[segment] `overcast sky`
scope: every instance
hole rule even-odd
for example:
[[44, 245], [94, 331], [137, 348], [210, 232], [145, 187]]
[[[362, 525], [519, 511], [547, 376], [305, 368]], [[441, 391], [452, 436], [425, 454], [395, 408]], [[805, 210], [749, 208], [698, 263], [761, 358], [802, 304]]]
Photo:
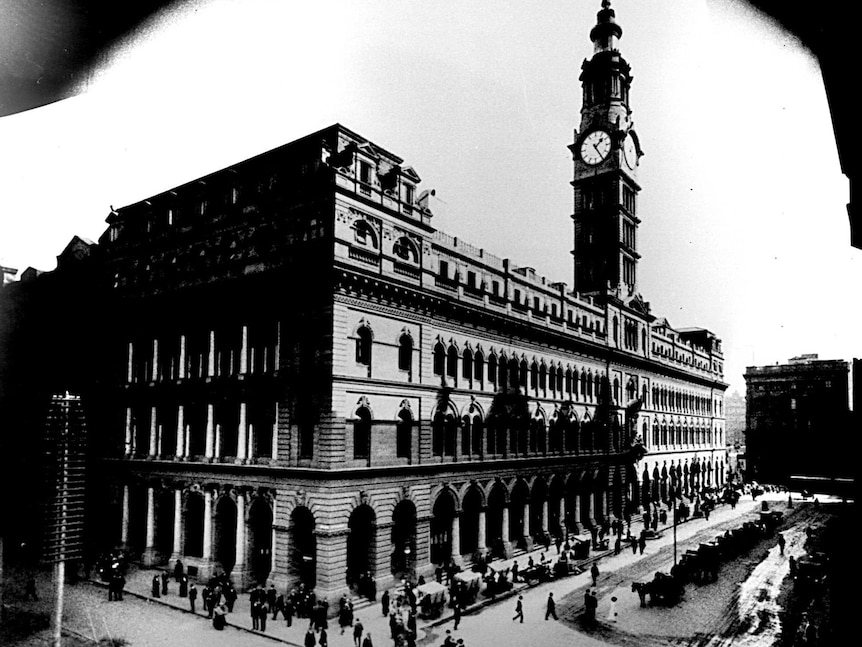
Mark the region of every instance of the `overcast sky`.
[[[0, 119], [0, 262], [19, 268], [53, 269], [56, 256], [74, 234], [96, 240], [111, 206], [123, 206], [338, 122], [404, 158], [423, 177], [423, 187], [437, 189], [433, 225], [556, 280], [572, 283], [572, 159], [566, 147], [579, 123], [581, 61], [593, 54], [589, 37], [601, 0], [437, 0], [430, 2], [387, 0], [292, 2], [273, 0], [195, 0], [160, 14], [102, 55], [74, 98]], [[632, 113], [645, 154], [641, 161], [639, 290], [657, 314], [675, 325], [708, 327], [724, 340], [727, 382], [744, 392], [743, 369], [813, 352], [827, 359], [862, 356], [858, 340], [860, 251], [850, 248], [846, 205], [849, 185], [840, 170], [828, 108], [816, 60], [792, 37], [735, 0], [613, 0], [623, 34], [619, 49], [633, 68]]]

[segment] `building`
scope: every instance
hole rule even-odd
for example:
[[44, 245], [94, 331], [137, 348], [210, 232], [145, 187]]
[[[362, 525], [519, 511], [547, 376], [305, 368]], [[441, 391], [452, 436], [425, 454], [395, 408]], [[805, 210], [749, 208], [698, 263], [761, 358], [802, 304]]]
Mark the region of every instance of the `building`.
[[746, 449], [749, 479], [767, 483], [800, 484], [804, 479], [815, 480], [822, 478], [847, 477], [853, 474], [852, 453], [835, 453], [834, 448], [848, 445], [849, 415], [849, 363], [841, 360], [820, 360], [815, 353], [792, 358], [785, 364], [746, 368], [745, 378], [747, 387], [746, 402]]
[[590, 35], [595, 50], [582, 66], [583, 107], [571, 150], [574, 162], [574, 289], [435, 229], [418, 173], [399, 157], [339, 124], [109, 214], [107, 230], [82, 263], [93, 271], [104, 301], [97, 318], [103, 341], [93, 360], [101, 375], [89, 393], [90, 423], [100, 446], [97, 534], [104, 542], [124, 545], [149, 565], [179, 558], [200, 575], [226, 570], [240, 584], [270, 580], [281, 586], [303, 579], [331, 598], [367, 572], [383, 586], [449, 561], [468, 562], [479, 554], [507, 555], [551, 535], [585, 532], [597, 524], [667, 500], [675, 492], [692, 498], [723, 483], [726, 475], [722, 342], [705, 328], [677, 328], [655, 316], [637, 291], [638, 169], [642, 152], [630, 119], [630, 69], [617, 47], [622, 31], [607, 0]]

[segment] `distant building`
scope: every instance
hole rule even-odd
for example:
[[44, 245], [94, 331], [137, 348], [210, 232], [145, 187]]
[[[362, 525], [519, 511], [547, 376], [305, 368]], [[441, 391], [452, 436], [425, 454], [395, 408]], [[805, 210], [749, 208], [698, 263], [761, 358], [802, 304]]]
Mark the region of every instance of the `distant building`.
[[847, 476], [851, 473], [852, 453], [835, 451], [845, 446], [850, 423], [848, 378], [849, 363], [841, 360], [821, 360], [814, 354], [791, 358], [787, 364], [747, 368], [745, 376], [747, 386], [746, 435], [746, 450], [749, 479], [770, 483], [789, 483], [793, 477], [813, 479]]
[[728, 446], [737, 449], [743, 448], [745, 444], [746, 412], [746, 398], [737, 391], [732, 392], [734, 393], [725, 396], [726, 441]]

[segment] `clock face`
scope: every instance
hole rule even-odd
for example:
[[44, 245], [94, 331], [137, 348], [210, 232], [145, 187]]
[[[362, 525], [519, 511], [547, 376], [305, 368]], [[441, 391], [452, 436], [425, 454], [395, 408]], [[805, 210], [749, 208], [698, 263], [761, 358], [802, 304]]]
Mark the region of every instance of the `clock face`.
[[606, 131], [598, 130], [590, 133], [583, 141], [580, 148], [580, 154], [584, 162], [591, 165], [597, 164], [607, 158], [611, 148], [611, 140], [610, 136]]
[[623, 149], [625, 161], [629, 168], [634, 169], [637, 163], [638, 157], [636, 146], [633, 137], [630, 135], [625, 138]]

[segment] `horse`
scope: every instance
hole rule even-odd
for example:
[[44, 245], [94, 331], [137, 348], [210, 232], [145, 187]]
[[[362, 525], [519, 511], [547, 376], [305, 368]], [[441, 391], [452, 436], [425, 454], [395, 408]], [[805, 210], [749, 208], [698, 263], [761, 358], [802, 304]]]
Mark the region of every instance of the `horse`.
[[650, 593], [651, 583], [647, 582], [632, 582], [631, 590], [638, 593], [640, 600], [640, 607], [646, 607], [646, 595]]

